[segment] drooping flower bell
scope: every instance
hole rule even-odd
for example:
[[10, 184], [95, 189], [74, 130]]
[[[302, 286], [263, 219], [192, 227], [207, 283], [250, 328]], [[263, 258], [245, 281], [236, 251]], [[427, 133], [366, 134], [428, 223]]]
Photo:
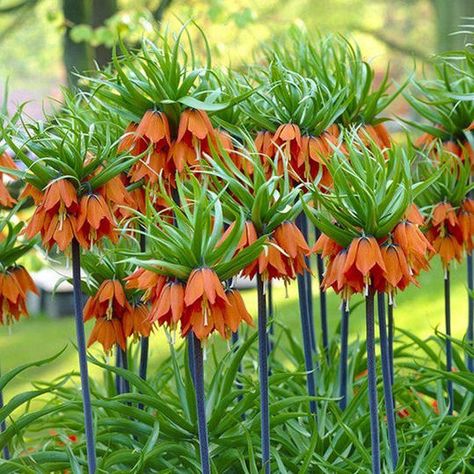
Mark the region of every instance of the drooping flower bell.
[[84, 321], [87, 321], [93, 318], [103, 318], [112, 319], [113, 317], [122, 318], [123, 314], [130, 309], [130, 305], [127, 300], [123, 286], [118, 280], [111, 280], [107, 279], [102, 282], [94, 296], [90, 297], [87, 301], [84, 308]]
[[123, 326], [124, 315], [132, 311], [132, 307], [128, 301], [122, 284], [117, 280], [104, 280], [99, 287], [95, 295], [88, 299], [84, 308], [84, 322], [94, 318], [96, 322], [89, 338], [88, 346], [92, 345], [96, 341], [102, 344], [106, 352], [109, 352], [114, 345], [117, 345], [124, 349], [126, 348], [126, 338]]
[[77, 215], [79, 208], [79, 203], [76, 190], [72, 183], [66, 179], [58, 179], [50, 184], [42, 193], [41, 198], [35, 196], [38, 201], [38, 203], [33, 215], [25, 230], [25, 235], [30, 239], [40, 233], [45, 248], [49, 249], [56, 243], [61, 251], [65, 251], [76, 236], [77, 228]]
[[142, 268], [137, 268], [133, 273], [125, 278], [127, 289], [135, 289], [144, 291], [141, 297], [143, 302], [148, 302], [151, 300], [157, 301], [167, 281], [166, 277], [156, 272]]
[[322, 188], [326, 188], [332, 185], [332, 178], [324, 161], [329, 158], [331, 154], [331, 147], [327, 138], [327, 132], [324, 132], [322, 136], [318, 137], [307, 136], [303, 136], [301, 140], [301, 150], [296, 160], [292, 164], [292, 169], [296, 171], [297, 176], [306, 181], [313, 181], [319, 178], [319, 183]]
[[302, 142], [302, 136], [301, 131], [298, 125], [290, 123], [286, 124], [283, 124], [279, 126], [273, 136], [273, 141], [276, 147], [281, 148], [283, 152], [291, 162], [299, 156], [301, 150]]
[[170, 155], [176, 169], [180, 173], [183, 171], [185, 166], [194, 166], [198, 164], [199, 157], [201, 152], [209, 152], [209, 140], [215, 140], [215, 134], [214, 129], [206, 112], [201, 110], [193, 109], [187, 109], [182, 112], [180, 118], [178, 132], [176, 140], [173, 144]]
[[150, 319], [150, 311], [148, 305], [140, 303], [131, 305], [129, 310], [124, 313], [122, 319], [122, 325], [125, 337], [127, 338], [132, 337], [137, 340], [140, 337], [149, 337], [153, 329], [153, 325]]
[[111, 351], [113, 347], [118, 346], [124, 351], [126, 348], [126, 341], [121, 320], [114, 318], [110, 319], [104, 318], [97, 319], [89, 337], [88, 346], [89, 347], [96, 342], [98, 342], [102, 345], [105, 352], [107, 353]]
[[256, 134], [254, 142], [257, 153], [265, 157], [269, 157], [273, 158], [275, 156], [276, 150], [275, 144], [273, 140], [273, 134], [269, 131], [260, 131]]
[[[193, 271], [185, 284], [178, 281], [169, 280], [163, 285], [159, 285], [159, 291], [152, 290], [147, 298], [151, 301], [150, 320], [174, 330], [180, 325], [183, 338], [190, 330], [201, 340], [207, 339], [214, 331], [218, 331], [222, 337], [226, 338], [230, 337], [231, 332], [235, 332], [242, 321], [252, 324], [251, 318], [246, 310], [240, 295], [236, 290], [226, 290], [214, 271], [208, 268], [200, 268]], [[151, 281], [146, 282], [143, 278], [142, 283], [146, 287]]]
[[[258, 273], [265, 282], [274, 279], [282, 279], [286, 281], [296, 278], [296, 275], [301, 274], [308, 269], [305, 258], [311, 255], [312, 251], [309, 247], [303, 235], [294, 223], [284, 222], [277, 227], [267, 239], [264, 249], [255, 261], [246, 266], [242, 271], [242, 275], [252, 278]], [[256, 242], [258, 238], [254, 224], [249, 220], [245, 224], [244, 230], [237, 246], [237, 253]], [[231, 233], [233, 229], [232, 223], [224, 234], [224, 238]]]
[[[411, 272], [416, 276], [423, 270], [428, 270], [429, 266], [427, 255], [432, 254], [434, 249], [427, 238], [420, 229], [418, 224], [415, 223], [411, 220], [407, 219], [397, 224], [397, 225], [392, 232], [392, 239], [394, 244], [400, 247], [403, 251]], [[411, 215], [412, 219], [420, 219], [415, 215]]]
[[[84, 183], [85, 193], [82, 187], [77, 189], [71, 180], [64, 178], [54, 180], [42, 190], [28, 182], [20, 197], [32, 197], [36, 207], [32, 217], [24, 231], [26, 236], [30, 239], [39, 234], [47, 251], [56, 244], [61, 251], [66, 251], [70, 245], [73, 239], [77, 239], [81, 246], [88, 249], [105, 237], [117, 242], [116, 216], [123, 215], [119, 208], [132, 206], [134, 202], [124, 186], [119, 176], [112, 176], [109, 181], [92, 190], [88, 182]], [[89, 177], [95, 180], [101, 173], [97, 171]]]
[[115, 221], [111, 210], [109, 206], [102, 195], [97, 193], [81, 196], [79, 213], [77, 219], [76, 236], [78, 240], [83, 247], [87, 247], [106, 236], [113, 242], [116, 243], [118, 238]]
[[[472, 241], [472, 234], [470, 234], [470, 224], [468, 233], [463, 231], [459, 221], [456, 209], [449, 202], [439, 203], [433, 210], [433, 214], [429, 222], [429, 227], [426, 234], [433, 247], [435, 253], [439, 255], [445, 269], [449, 267], [450, 263], [454, 260], [461, 262], [463, 258], [465, 247], [470, 248]], [[464, 231], [468, 231], [465, 225]], [[465, 217], [463, 217], [462, 221], [465, 221]], [[467, 240], [463, 240], [466, 236]]]
[[457, 216], [458, 223], [461, 230], [464, 245], [467, 253], [471, 253], [474, 248], [474, 201], [473, 199], [467, 198], [461, 204], [458, 211]]
[[21, 316], [27, 316], [28, 312], [26, 302], [28, 292], [39, 294], [38, 290], [31, 277], [25, 268], [21, 266], [13, 266], [0, 273], [0, 325], [12, 323], [14, 321], [18, 321]]
[[129, 186], [129, 181], [125, 174], [123, 173], [114, 177], [108, 181], [102, 186], [95, 190], [95, 194], [102, 196], [113, 215], [118, 221], [122, 218], [131, 216], [131, 210], [141, 209], [141, 202], [137, 201], [134, 194], [128, 191], [126, 186]]
[[379, 244], [375, 238], [371, 236], [363, 236], [353, 240], [349, 246], [346, 259], [342, 272], [346, 281], [353, 287], [357, 285], [360, 287], [362, 286], [367, 289], [374, 279], [381, 277], [386, 270], [385, 264], [380, 249]]
[[391, 297], [396, 289], [403, 291], [409, 284], [416, 281], [410, 268], [405, 254], [401, 247], [395, 244], [386, 242], [380, 249], [385, 268], [385, 270], [382, 275], [379, 273], [375, 273], [373, 279], [374, 288], [378, 291], [388, 293]]
[[377, 147], [383, 150], [391, 147], [392, 141], [390, 136], [384, 124], [383, 123], [379, 123], [374, 125], [366, 124], [362, 126], [359, 130], [359, 135], [363, 142], [368, 146], [372, 140]]
[[152, 305], [150, 312], [150, 322], [157, 322], [160, 326], [164, 324], [172, 330], [175, 330], [182, 319], [185, 306], [184, 299], [185, 289], [185, 285], [178, 281], [172, 281], [165, 279], [166, 283], [157, 291], [157, 287], [153, 292], [152, 287], [148, 287], [152, 292], [149, 298]]
[[174, 169], [169, 166], [168, 161], [168, 155], [171, 145], [171, 141], [170, 130], [167, 117], [164, 113], [156, 111], [148, 110], [143, 116], [139, 124], [130, 124], [126, 130], [120, 145], [119, 150], [130, 151], [134, 156], [144, 155], [134, 164], [129, 173], [131, 182], [136, 182], [144, 179], [146, 183], [156, 184], [161, 174], [167, 179], [174, 178]]

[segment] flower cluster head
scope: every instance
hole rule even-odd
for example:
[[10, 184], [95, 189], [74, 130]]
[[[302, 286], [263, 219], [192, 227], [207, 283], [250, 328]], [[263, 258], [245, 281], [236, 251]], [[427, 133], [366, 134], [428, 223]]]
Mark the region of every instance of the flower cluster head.
[[[392, 141], [380, 115], [403, 89], [399, 88], [394, 94], [387, 93], [390, 85], [388, 70], [382, 81], [375, 85], [375, 70], [365, 61], [359, 49], [342, 38], [333, 36], [310, 38], [303, 32], [298, 32], [286, 44], [275, 44], [266, 51], [266, 69], [256, 69], [256, 80], [264, 90], [260, 98], [253, 96], [244, 106], [248, 116], [248, 127], [257, 132], [255, 143], [258, 151], [273, 158], [280, 154], [284, 156], [292, 178], [297, 183], [319, 180], [322, 189], [332, 185], [332, 178], [327, 166], [335, 147], [344, 148], [341, 138], [341, 129], [351, 126], [358, 126], [360, 138], [368, 145], [372, 141], [381, 149], [390, 148]], [[280, 162], [280, 171], [284, 164]]]
[[262, 89], [262, 94], [256, 94], [242, 104], [242, 109], [246, 118], [246, 127], [254, 132], [254, 146], [264, 165], [268, 174], [272, 173], [270, 161], [276, 166], [277, 172], [281, 175], [288, 171], [293, 184], [307, 183], [319, 177], [324, 185], [330, 185], [331, 179], [325, 163], [331, 156], [333, 148], [332, 144], [338, 141], [338, 126], [333, 124], [341, 110], [341, 99], [339, 95], [331, 96], [330, 92], [313, 80], [302, 76], [297, 72], [289, 68], [277, 57], [270, 57], [268, 69], [255, 71], [255, 78]]
[[[113, 213], [113, 203], [107, 203], [100, 191], [84, 195], [79, 198], [75, 187], [69, 179], [63, 178], [49, 184], [37, 199], [37, 205], [31, 220], [25, 230], [25, 234], [30, 238], [40, 233], [45, 248], [50, 249], [55, 243], [63, 253], [70, 245], [74, 237], [85, 248], [89, 248], [104, 237], [109, 237], [113, 242], [117, 241], [116, 223]], [[32, 191], [28, 190], [22, 195], [25, 196]]]
[[[27, 184], [21, 196], [22, 198], [31, 197], [36, 205], [33, 215], [24, 233], [30, 238], [40, 234], [45, 249], [49, 249], [56, 244], [61, 251], [65, 252], [75, 238], [83, 248], [89, 248], [105, 237], [117, 242], [117, 219], [120, 215], [119, 208], [131, 206], [133, 202], [119, 175], [132, 165], [136, 158], [125, 155], [117, 155], [118, 142], [111, 139], [110, 125], [94, 121], [91, 115], [89, 123], [81, 117], [72, 115], [51, 119], [46, 126], [39, 123], [26, 124], [21, 128], [15, 130], [10, 141], [17, 155], [28, 167], [24, 177]], [[33, 160], [28, 153], [32, 153], [36, 156]]]
[[147, 184], [156, 185], [161, 177], [172, 186], [174, 186], [176, 173], [183, 173], [185, 169], [199, 165], [201, 154], [209, 150], [209, 144], [216, 141], [215, 131], [206, 112], [202, 110], [192, 109], [185, 109], [180, 115], [178, 129], [173, 135], [165, 112], [147, 110], [138, 124], [132, 123], [128, 126], [120, 145], [119, 150], [128, 152], [139, 157], [138, 161], [134, 164], [129, 173], [131, 183], [142, 180]]
[[[208, 157], [209, 169], [203, 170], [209, 175], [216, 190], [233, 213], [242, 212], [246, 218], [236, 249], [237, 256], [264, 236], [264, 248], [258, 257], [243, 268], [242, 275], [252, 278], [258, 274], [265, 281], [280, 279], [288, 282], [309, 268], [306, 261], [312, 252], [304, 235], [294, 222], [297, 216], [301, 213], [302, 205], [300, 201], [301, 187], [293, 185], [287, 168], [282, 175], [278, 169], [278, 163], [274, 163], [268, 156], [264, 161], [259, 153], [246, 150], [243, 148], [238, 150], [244, 161], [250, 164], [251, 173], [237, 169], [229, 155], [223, 152], [219, 157], [215, 154]], [[235, 223], [231, 222], [221, 239], [224, 239], [235, 231]]]
[[[242, 271], [242, 276], [253, 278], [258, 274], [266, 281], [277, 279], [281, 279], [287, 282], [296, 278], [297, 274], [302, 274], [308, 267], [306, 260], [312, 252], [307, 243], [305, 238], [294, 222], [287, 222], [280, 223], [267, 238], [265, 242], [264, 248], [258, 258], [245, 267]], [[236, 249], [237, 253], [256, 242], [258, 238], [258, 234], [252, 221], [247, 221], [241, 237]], [[232, 223], [224, 235], [226, 235], [234, 229]]]
[[469, 196], [472, 186], [470, 182], [471, 170], [471, 165], [469, 161], [464, 161], [454, 154], [441, 149], [435, 156], [429, 152], [421, 156], [417, 171], [421, 179], [428, 177], [437, 171], [442, 170], [441, 174], [437, 180], [418, 197], [420, 205], [431, 210], [425, 224], [427, 237], [433, 247], [432, 253], [440, 256], [444, 268], [448, 269], [451, 262], [456, 261], [460, 262], [466, 252], [471, 252], [473, 248], [474, 224], [474, 202]]
[[448, 268], [450, 263], [455, 260], [461, 263], [465, 252], [470, 253], [473, 248], [474, 224], [474, 200], [467, 198], [455, 207], [447, 202], [438, 203], [434, 208], [427, 232], [427, 236], [433, 246], [435, 253], [439, 255], [443, 264], [444, 268]]
[[[14, 226], [8, 222], [0, 227], [0, 325], [9, 324], [14, 321], [18, 321], [21, 316], [27, 316], [28, 312], [26, 301], [29, 292], [39, 294], [36, 286], [28, 272], [25, 268], [17, 263], [18, 259], [30, 250], [34, 242], [28, 242], [18, 243], [17, 238], [21, 228], [21, 224]], [[2, 231], [6, 224], [8, 231], [5, 236]]]
[[154, 280], [149, 277], [148, 282], [143, 278], [144, 273], [142, 269], [129, 278], [130, 286], [138, 287], [143, 290], [151, 290], [150, 300], [152, 304], [150, 312], [149, 321], [164, 325], [172, 330], [176, 330], [179, 325], [183, 338], [191, 331], [201, 340], [206, 340], [215, 330], [224, 338], [229, 338], [232, 332], [236, 332], [243, 320], [248, 324], [252, 324], [252, 319], [246, 309], [242, 298], [239, 292], [233, 289], [226, 289], [215, 272], [209, 268], [199, 268], [192, 271], [186, 283], [167, 277], [162, 276], [158, 279], [154, 279], [155, 286], [147, 286]]
[[[169, 188], [170, 193], [176, 186], [176, 178], [197, 169], [205, 153], [209, 153], [210, 147], [232, 147], [232, 142], [227, 134], [218, 130], [211, 121], [209, 114], [224, 110], [239, 99], [233, 95], [226, 93], [220, 83], [215, 83], [217, 76], [209, 65], [195, 62], [192, 42], [186, 43], [188, 35], [185, 26], [175, 37], [162, 36], [158, 45], [145, 41], [139, 50], [134, 52], [124, 51], [122, 56], [114, 58], [115, 71], [103, 71], [102, 75], [90, 81], [97, 86], [94, 95], [128, 123], [122, 131], [119, 150], [138, 158], [128, 172], [127, 178], [136, 188], [137, 200], [142, 202], [146, 186], [150, 190], [148, 196], [156, 207], [161, 208], [165, 205], [158, 197], [161, 179]], [[145, 213], [145, 204], [139, 207], [140, 212]]]
[[377, 239], [372, 236], [363, 235], [352, 240], [348, 247], [343, 247], [323, 233], [314, 246], [314, 250], [327, 259], [327, 267], [322, 284], [324, 289], [333, 288], [336, 293], [341, 293], [344, 300], [348, 300], [351, 294], [367, 292], [370, 284], [377, 291], [392, 295], [398, 290], [402, 291], [411, 283], [417, 283], [416, 277], [421, 271], [429, 268], [428, 258], [433, 248], [420, 229], [419, 225], [405, 218], [396, 225], [387, 238]]
[[462, 160], [470, 163], [472, 169], [474, 169], [474, 147], [471, 142], [467, 139], [467, 136], [473, 136], [474, 126], [474, 121], [464, 130], [459, 134], [457, 139], [448, 134], [444, 134], [441, 130], [441, 136], [444, 138], [440, 138], [427, 132], [421, 135], [415, 142], [416, 146], [433, 154], [435, 157], [439, 155], [440, 149], [444, 152], [452, 153]]
[[141, 290], [143, 302], [150, 304], [150, 323], [157, 323], [173, 330], [180, 329], [183, 337], [191, 331], [201, 340], [206, 340], [214, 331], [226, 338], [236, 331], [243, 320], [251, 325], [251, 318], [238, 291], [233, 289], [229, 281], [262, 252], [264, 237], [257, 239], [247, 247], [236, 254], [236, 249], [245, 225], [242, 215], [236, 214], [233, 227], [224, 235], [223, 206], [218, 197], [194, 177], [185, 183], [177, 179], [177, 192], [181, 202], [177, 204], [163, 191], [163, 197], [168, 205], [168, 210], [159, 212], [153, 206], [149, 206], [147, 215], [143, 217], [149, 237], [149, 250], [138, 258], [130, 258], [139, 268], [127, 278], [127, 288]]
[[149, 319], [149, 306], [140, 301], [141, 292], [137, 292], [135, 288], [125, 288], [126, 276], [133, 269], [130, 265], [120, 261], [119, 251], [125, 248], [130, 248], [130, 242], [121, 241], [118, 251], [110, 245], [105, 249], [107, 255], [99, 256], [93, 253], [83, 255], [82, 264], [88, 275], [88, 283], [85, 288], [89, 296], [84, 308], [84, 322], [94, 319], [95, 323], [89, 338], [88, 347], [95, 342], [100, 342], [107, 353], [115, 346], [126, 349], [128, 338], [136, 339], [140, 336], [146, 337], [150, 335], [153, 326]]
[[[258, 132], [255, 139], [255, 146], [258, 153], [263, 157], [269, 157], [278, 164], [278, 171], [282, 174], [284, 166], [288, 168], [293, 181], [297, 183], [312, 181], [319, 179], [322, 186], [331, 186], [332, 180], [325, 163], [332, 155], [332, 144], [338, 141], [338, 125], [332, 125], [318, 136], [302, 135], [299, 126], [295, 124], [284, 124], [279, 126], [275, 132], [263, 131]], [[271, 172], [268, 165], [267, 172]]]
[[104, 280], [98, 289], [96, 294], [88, 299], [84, 308], [84, 322], [85, 322], [95, 317], [96, 321], [88, 342], [89, 347], [93, 343], [97, 341], [101, 343], [107, 353], [116, 344], [125, 350], [126, 346], [126, 341], [123, 328], [123, 322], [124, 314], [131, 311], [131, 307], [126, 298], [124, 289], [121, 283], [117, 280]]
[[449, 58], [435, 58], [434, 67], [434, 78], [412, 81], [412, 93], [406, 95], [406, 99], [419, 115], [425, 118], [428, 123], [420, 121], [416, 122], [409, 122], [411, 126], [423, 132], [416, 142], [417, 146], [435, 157], [446, 152], [457, 156], [462, 161], [467, 161], [474, 170], [474, 104], [472, 98], [472, 90], [474, 90], [474, 78], [468, 69], [468, 62], [459, 58], [452, 62]]
[[404, 151], [395, 147], [381, 150], [372, 140], [368, 146], [355, 132], [346, 139], [347, 150], [343, 152], [337, 151], [329, 167], [334, 177], [334, 187], [324, 193], [315, 188], [314, 197], [318, 207], [312, 208], [306, 206], [307, 214], [323, 232], [313, 250], [320, 253], [327, 259], [326, 272], [322, 284], [325, 289], [332, 288], [346, 300], [354, 293], [368, 292], [369, 288], [392, 295], [396, 290], [404, 290], [410, 283], [416, 283], [416, 277], [422, 269], [428, 268], [428, 258], [432, 247], [419, 228], [424, 219], [412, 203], [415, 194], [409, 173], [409, 164]]

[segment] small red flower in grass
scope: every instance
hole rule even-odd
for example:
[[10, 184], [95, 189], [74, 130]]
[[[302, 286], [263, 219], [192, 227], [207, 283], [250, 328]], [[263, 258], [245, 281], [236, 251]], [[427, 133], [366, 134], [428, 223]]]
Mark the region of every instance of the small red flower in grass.
[[398, 410], [397, 414], [401, 419], [410, 417], [410, 413], [408, 409], [407, 408], [403, 408], [399, 410]]
[[368, 371], [368, 369], [366, 369], [359, 373], [360, 374], [355, 375], [354, 380], [359, 380], [363, 378], [367, 377]]

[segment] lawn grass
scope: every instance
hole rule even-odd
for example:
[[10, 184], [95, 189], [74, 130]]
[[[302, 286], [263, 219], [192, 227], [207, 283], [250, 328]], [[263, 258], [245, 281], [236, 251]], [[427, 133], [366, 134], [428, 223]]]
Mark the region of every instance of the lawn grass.
[[[19, 376], [6, 390], [6, 398], [27, 389], [32, 380], [50, 380], [59, 375], [77, 369], [77, 357], [74, 345], [75, 341], [74, 322], [72, 318], [52, 319], [44, 315], [22, 320], [10, 328], [0, 327], [0, 364], [3, 372], [10, 370], [16, 366], [50, 356], [67, 346], [65, 353], [52, 364], [30, 370]], [[421, 337], [427, 337], [437, 326], [443, 332], [444, 322], [443, 272], [438, 262], [434, 260], [431, 272], [423, 274], [420, 280], [421, 288], [412, 287], [397, 297], [397, 306], [395, 314], [396, 326], [410, 330]], [[464, 335], [467, 322], [467, 293], [465, 285], [466, 268], [464, 264], [452, 269], [452, 317], [453, 335], [460, 338]], [[283, 285], [279, 285], [274, 289], [275, 301], [275, 316], [299, 335], [300, 329], [296, 282], [288, 287], [288, 298]], [[168, 355], [168, 343], [164, 333], [161, 329], [152, 336], [150, 370], [162, 359]], [[359, 305], [351, 316], [350, 329], [351, 337], [364, 336], [364, 322], [363, 305]], [[339, 298], [331, 292], [328, 296], [329, 331], [334, 332], [339, 320]], [[254, 290], [249, 290], [243, 294], [252, 315], [256, 316], [256, 295]], [[317, 329], [319, 335], [319, 301], [316, 293], [314, 304]], [[102, 354], [98, 345], [91, 349], [94, 355]], [[91, 373], [95, 376], [99, 376], [99, 369], [91, 366]], [[93, 323], [87, 323], [86, 328], [89, 332]], [[354, 302], [362, 300], [360, 296], [354, 298]], [[317, 293], [317, 283], [313, 285]]]

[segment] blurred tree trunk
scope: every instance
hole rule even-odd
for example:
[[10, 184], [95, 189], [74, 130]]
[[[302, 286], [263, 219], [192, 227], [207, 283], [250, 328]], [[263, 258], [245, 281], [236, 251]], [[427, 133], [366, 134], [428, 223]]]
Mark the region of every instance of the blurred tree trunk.
[[153, 16], [158, 25], [160, 25], [166, 12], [170, 7], [171, 6], [172, 0], [161, 0], [158, 6], [154, 12], [153, 10]]
[[474, 16], [474, 0], [432, 0], [437, 20], [437, 47], [439, 52], [450, 50], [459, 49], [464, 46], [465, 39], [465, 35], [451, 35], [462, 29], [459, 25], [466, 24], [467, 20], [465, 18]]
[[[92, 0], [92, 27], [97, 28], [104, 25], [107, 19], [108, 19], [117, 13], [118, 9], [117, 0]], [[112, 54], [112, 49], [104, 45], [100, 45], [95, 48], [95, 60], [100, 67], [105, 66], [111, 60]]]
[[84, 24], [90, 24], [91, 12], [91, 8], [90, 0], [63, 0], [63, 11], [66, 25], [66, 29], [64, 35], [64, 48], [63, 55], [67, 76], [67, 81], [69, 86], [77, 86], [78, 79], [74, 73], [76, 72], [81, 73], [91, 68], [92, 64], [92, 53], [90, 45], [85, 42], [81, 42], [77, 43], [72, 40], [70, 34], [71, 30], [75, 25]]

